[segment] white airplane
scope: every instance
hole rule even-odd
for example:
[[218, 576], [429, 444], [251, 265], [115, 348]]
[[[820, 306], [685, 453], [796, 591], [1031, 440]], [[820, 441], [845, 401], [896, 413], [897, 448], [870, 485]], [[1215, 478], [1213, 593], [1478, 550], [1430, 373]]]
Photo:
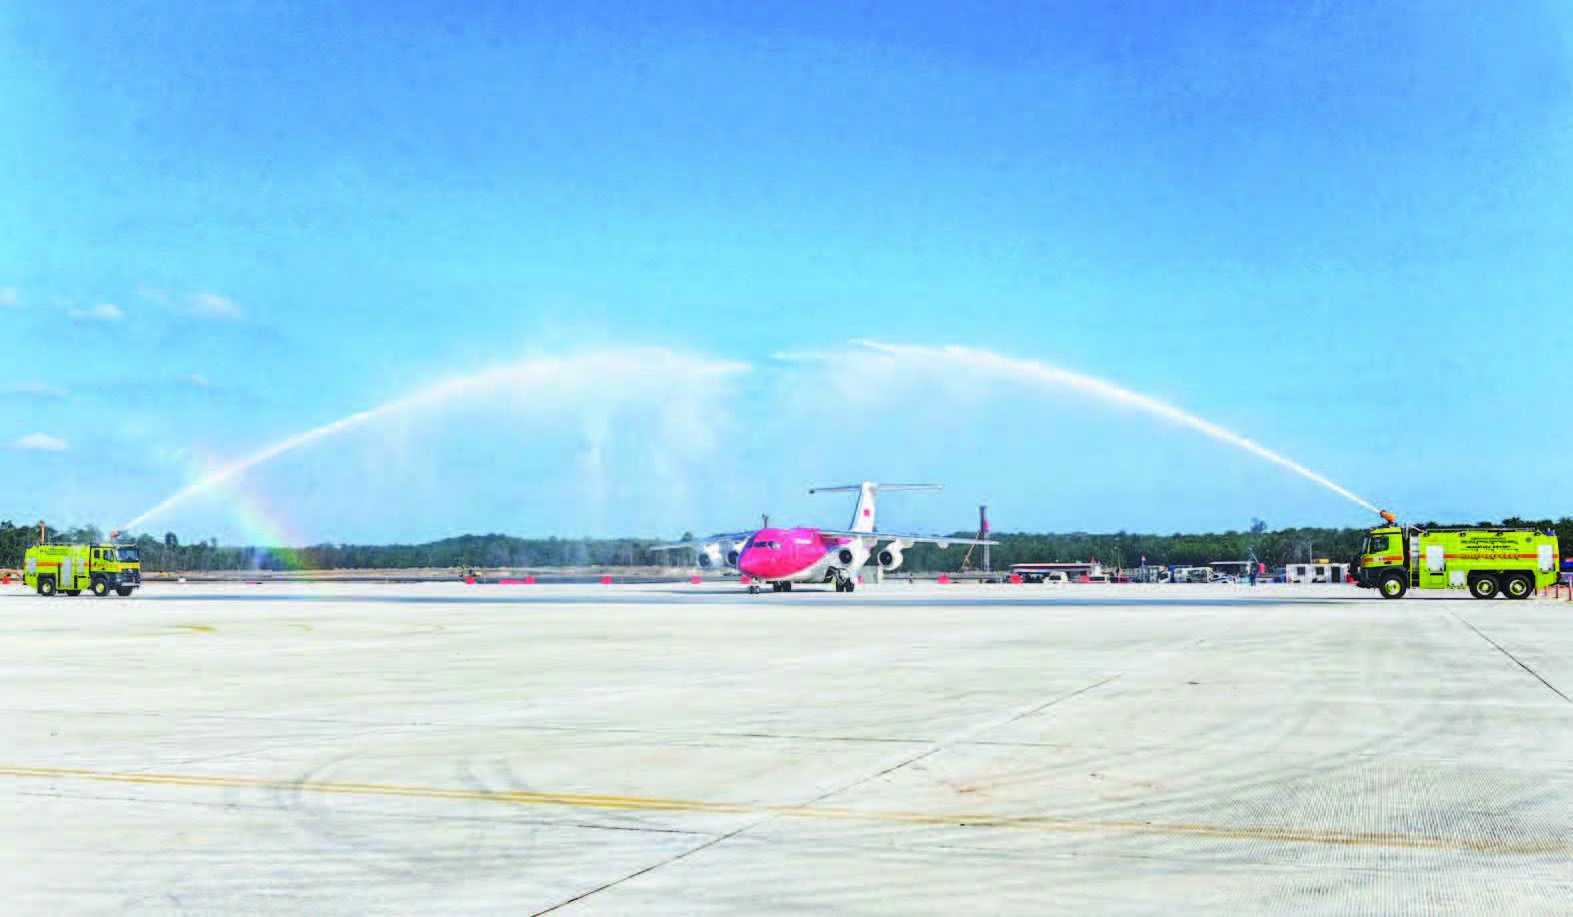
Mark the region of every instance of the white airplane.
[[946, 549], [950, 544], [998, 544], [994, 541], [949, 536], [878, 532], [876, 525], [876, 495], [880, 490], [893, 491], [940, 490], [939, 484], [884, 484], [864, 480], [861, 484], [813, 488], [808, 493], [858, 492], [851, 524], [844, 530], [797, 527], [785, 528], [767, 527], [748, 532], [721, 533], [698, 539], [655, 546], [652, 550], [694, 549], [702, 569], [735, 568], [747, 577], [750, 593], [760, 592], [760, 583], [769, 583], [774, 591], [791, 591], [793, 583], [834, 583], [837, 592], [852, 592], [855, 587], [857, 572], [872, 556], [885, 572], [896, 570], [903, 563], [903, 550], [919, 543], [932, 543]]

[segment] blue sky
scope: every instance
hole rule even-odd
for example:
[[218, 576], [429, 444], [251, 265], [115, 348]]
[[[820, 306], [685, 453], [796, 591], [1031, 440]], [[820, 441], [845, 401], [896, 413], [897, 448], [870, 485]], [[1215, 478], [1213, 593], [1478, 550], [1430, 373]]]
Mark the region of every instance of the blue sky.
[[[966, 345], [1098, 374], [1219, 421], [1411, 517], [1573, 513], [1565, 492], [1568, 290], [1573, 288], [1573, 14], [1565, 5], [1112, 3], [987, 5], [629, 4], [124, 4], [21, 3], [0, 6], [0, 313], [9, 341], [0, 517], [114, 525], [158, 502], [207, 467], [431, 384], [526, 357], [648, 346], [752, 368], [726, 384], [651, 377], [546, 411], [550, 390], [491, 392], [321, 441], [266, 464], [149, 525], [194, 537], [383, 541], [492, 529], [531, 534], [666, 534], [737, 526], [767, 509], [778, 518], [840, 524], [846, 508], [806, 497], [803, 487], [869, 477], [942, 479], [945, 495], [891, 502], [885, 524], [957, 529], [986, 498], [1003, 529], [1164, 530], [1367, 522], [1360, 509], [1248, 456], [1136, 414], [948, 370], [928, 378], [863, 366], [849, 339]], [[692, 407], [679, 418], [651, 398], [661, 390]]]

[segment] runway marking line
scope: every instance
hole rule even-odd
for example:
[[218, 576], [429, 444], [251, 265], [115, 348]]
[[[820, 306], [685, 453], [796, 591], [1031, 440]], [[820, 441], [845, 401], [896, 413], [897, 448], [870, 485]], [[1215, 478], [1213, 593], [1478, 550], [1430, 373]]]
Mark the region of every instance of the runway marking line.
[[1323, 845], [1453, 851], [1515, 855], [1571, 854], [1573, 845], [1558, 840], [1510, 842], [1486, 838], [1265, 826], [1230, 826], [1189, 823], [1086, 819], [1052, 816], [1016, 816], [969, 813], [910, 812], [812, 806], [735, 803], [634, 796], [456, 788], [386, 784], [301, 781], [269, 778], [98, 771], [83, 768], [0, 766], [0, 776], [28, 779], [59, 779], [147, 785], [282, 791], [317, 794], [407, 797], [605, 810], [770, 815], [793, 818], [1066, 832], [1105, 832], [1187, 836], [1229, 840], [1269, 841]]
[[210, 625], [194, 624], [174, 624], [173, 627], [194, 632], [210, 634], [216, 633], [216, 628]]

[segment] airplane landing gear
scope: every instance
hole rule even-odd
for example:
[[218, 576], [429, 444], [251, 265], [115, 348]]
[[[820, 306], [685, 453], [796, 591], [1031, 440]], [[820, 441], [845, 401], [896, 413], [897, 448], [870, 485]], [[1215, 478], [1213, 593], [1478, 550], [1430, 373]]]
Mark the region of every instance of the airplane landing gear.
[[749, 583], [748, 590], [749, 594], [759, 594], [761, 590], [757, 583]]

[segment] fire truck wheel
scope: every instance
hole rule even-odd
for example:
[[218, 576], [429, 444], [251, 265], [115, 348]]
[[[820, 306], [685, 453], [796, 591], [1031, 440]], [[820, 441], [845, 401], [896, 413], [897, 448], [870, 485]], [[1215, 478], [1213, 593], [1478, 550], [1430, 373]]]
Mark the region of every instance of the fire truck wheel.
[[120, 597], [129, 597], [133, 591], [132, 587], [121, 586], [123, 587], [117, 587], [115, 591]]
[[1488, 574], [1481, 574], [1472, 579], [1469, 584], [1470, 591], [1474, 598], [1481, 599], [1488, 599], [1495, 598], [1500, 591], [1500, 583], [1494, 575]]
[[1503, 589], [1509, 598], [1517, 600], [1527, 599], [1534, 591], [1534, 582], [1528, 575], [1521, 573], [1509, 574], [1503, 584]]
[[1394, 572], [1385, 575], [1380, 582], [1380, 592], [1384, 599], [1397, 599], [1403, 597], [1407, 591], [1408, 585], [1407, 577], [1398, 573]]
[[92, 580], [90, 588], [94, 596], [101, 597], [106, 597], [110, 590], [107, 580], [101, 577], [97, 577]]
[[55, 580], [51, 577], [38, 577], [36, 589], [38, 594], [46, 597], [55, 595], [56, 591], [56, 585]]

